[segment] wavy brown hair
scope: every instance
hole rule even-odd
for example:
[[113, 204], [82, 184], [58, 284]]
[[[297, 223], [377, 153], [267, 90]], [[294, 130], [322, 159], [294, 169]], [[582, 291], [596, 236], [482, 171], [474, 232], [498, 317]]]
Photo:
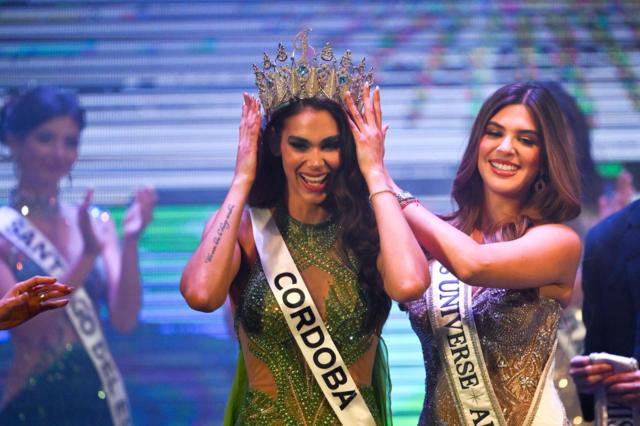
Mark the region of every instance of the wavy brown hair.
[[488, 239], [494, 241], [512, 240], [521, 236], [533, 225], [544, 223], [562, 223], [577, 217], [580, 212], [580, 179], [576, 164], [575, 150], [566, 128], [562, 112], [550, 92], [540, 84], [519, 82], [504, 86], [495, 92], [482, 106], [474, 122], [468, 143], [453, 183], [452, 196], [458, 206], [458, 210], [445, 217], [463, 232], [470, 233], [473, 229], [480, 228], [484, 198], [483, 183], [478, 168], [479, 145], [490, 119], [506, 106], [513, 105], [524, 105], [534, 121], [541, 140], [541, 172], [540, 177], [544, 183], [544, 189], [536, 192], [532, 185], [519, 216], [510, 222], [494, 224], [493, 228], [486, 230]]
[[[340, 138], [340, 167], [331, 175], [327, 185], [327, 196], [322, 205], [332, 216], [336, 222], [338, 230], [338, 250], [346, 262], [349, 254], [354, 254], [359, 263], [358, 276], [367, 311], [362, 326], [362, 331], [380, 333], [390, 311], [391, 301], [385, 292], [382, 280], [377, 268], [377, 259], [380, 249], [375, 217], [368, 199], [368, 189], [357, 163], [355, 142], [344, 109], [333, 101], [322, 98], [307, 98], [294, 100], [275, 111], [262, 132], [257, 174], [249, 195], [248, 204], [253, 207], [271, 208], [284, 200], [286, 181], [281, 157], [274, 155], [269, 146], [280, 143], [282, 132], [288, 119], [307, 109], [318, 111], [327, 111], [336, 122]], [[244, 324], [248, 329], [257, 331], [259, 321], [250, 321], [254, 324]]]

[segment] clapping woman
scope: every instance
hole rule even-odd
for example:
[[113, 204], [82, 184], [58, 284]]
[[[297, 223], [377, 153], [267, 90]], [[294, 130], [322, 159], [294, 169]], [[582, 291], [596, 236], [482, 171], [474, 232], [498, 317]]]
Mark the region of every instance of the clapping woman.
[[10, 294], [16, 283], [37, 275], [51, 275], [76, 288], [66, 307], [41, 314], [10, 331], [15, 353], [3, 395], [0, 424], [54, 424], [60, 422], [71, 425], [127, 424], [131, 420], [124, 385], [103, 336], [94, 303], [99, 299], [105, 299], [113, 326], [120, 331], [131, 331], [136, 325], [141, 303], [140, 275], [138, 268], [138, 241], [145, 227], [151, 220], [156, 196], [152, 189], [139, 189], [125, 215], [122, 241], [119, 245], [114, 225], [106, 213], [95, 216], [89, 214], [92, 191], [88, 191], [80, 205], [67, 204], [59, 200], [60, 182], [71, 170], [77, 159], [81, 132], [85, 124], [85, 113], [74, 93], [52, 87], [35, 87], [10, 99], [3, 105], [0, 126], [0, 140], [9, 148], [16, 172], [17, 185], [10, 195], [9, 205], [0, 210], [0, 293]]

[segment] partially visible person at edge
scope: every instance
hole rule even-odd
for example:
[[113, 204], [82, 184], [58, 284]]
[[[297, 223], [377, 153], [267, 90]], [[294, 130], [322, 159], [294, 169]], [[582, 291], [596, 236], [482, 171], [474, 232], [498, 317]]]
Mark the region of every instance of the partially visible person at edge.
[[581, 214], [569, 223], [581, 237], [585, 237], [587, 232], [598, 222], [624, 207], [632, 200], [634, 191], [633, 178], [630, 172], [623, 169], [616, 178], [615, 183], [611, 182], [611, 187], [606, 183], [597, 170], [595, 162], [591, 154], [591, 144], [589, 119], [583, 112], [575, 98], [566, 91], [559, 82], [552, 81], [542, 81], [538, 83], [547, 89], [553, 96], [562, 111], [565, 118], [565, 124], [572, 139], [576, 154], [576, 161], [580, 175], [581, 185]]
[[425, 398], [420, 425], [444, 424], [453, 425], [477, 424], [534, 425], [563, 425], [569, 423], [552, 380], [556, 335], [562, 307], [569, 303], [581, 250], [579, 235], [563, 223], [580, 214], [579, 181], [574, 150], [568, 138], [561, 112], [550, 93], [538, 84], [514, 82], [499, 89], [485, 101], [474, 122], [469, 140], [453, 184], [453, 197], [459, 209], [443, 218], [436, 216], [389, 180], [390, 184], [401, 196], [404, 214], [419, 242], [432, 258], [432, 285], [421, 299], [405, 304], [413, 327], [421, 341], [427, 374]]
[[[274, 252], [258, 255], [256, 237], [266, 238], [266, 231], [257, 236], [247, 206], [254, 212], [260, 208], [269, 209], [304, 282], [311, 296], [329, 333], [373, 418], [371, 422], [354, 424], [390, 424], [386, 355], [381, 349], [380, 333], [390, 310], [391, 300], [406, 301], [420, 297], [429, 282], [427, 262], [381, 172], [382, 144], [386, 128], [382, 126], [379, 92], [375, 91], [371, 100], [369, 87], [363, 89], [364, 113], [354, 112], [352, 127], [339, 99], [329, 99], [319, 96], [289, 99], [275, 107], [261, 133], [260, 102], [248, 94], [244, 95], [238, 150], [234, 177], [224, 202], [207, 223], [199, 246], [182, 273], [181, 290], [188, 304], [195, 309], [208, 312], [218, 309], [230, 298], [241, 351], [236, 379], [229, 399], [225, 424], [341, 424], [318, 384], [319, 377], [314, 377], [289, 329], [264, 272], [273, 263]], [[325, 369], [329, 382], [342, 382], [343, 374], [334, 377]], [[305, 323], [298, 317], [298, 326], [305, 327]]]
[[57, 282], [56, 278], [50, 277], [36, 276], [15, 284], [0, 298], [0, 330], [6, 330], [17, 326], [34, 317], [39, 313], [65, 306], [68, 302], [67, 296], [73, 291], [72, 287]]
[[[615, 372], [609, 363], [594, 363], [588, 355], [601, 352], [640, 359], [640, 338], [638, 334], [640, 319], [640, 200], [636, 201], [606, 218], [587, 234], [582, 268], [584, 301], [583, 306], [583, 318], [586, 328], [584, 354], [572, 358], [570, 373], [578, 390], [585, 420], [590, 421], [594, 419], [594, 394], [599, 389], [603, 389], [608, 403], [620, 404], [640, 409], [640, 371]], [[620, 414], [625, 411], [618, 408]]]
[[[550, 91], [564, 115], [567, 128], [574, 143], [578, 168], [581, 178], [581, 215], [568, 223], [584, 240], [589, 230], [599, 221], [621, 209], [631, 201], [634, 190], [631, 174], [625, 170], [620, 173], [610, 191], [604, 191], [605, 184], [597, 169], [591, 154], [591, 144], [589, 120], [578, 104], [577, 100], [566, 91], [560, 83], [552, 81], [544, 81], [539, 83]], [[570, 360], [575, 356], [583, 353], [584, 347], [585, 328], [581, 320], [583, 300], [582, 268], [578, 269], [571, 303], [563, 312], [559, 333], [559, 346], [556, 356], [556, 383], [565, 382], [565, 384], [559, 391], [569, 418], [574, 418], [583, 414], [575, 387], [571, 381], [567, 382], [569, 376]]]
[[114, 225], [104, 213], [95, 219], [88, 213], [93, 190], [88, 190], [80, 206], [59, 201], [60, 180], [70, 173], [77, 159], [80, 135], [85, 123], [85, 112], [74, 93], [53, 87], [35, 87], [11, 98], [2, 107], [0, 134], [1, 142], [8, 146], [15, 167], [17, 184], [9, 198], [9, 206], [0, 209], [0, 284], [2, 294], [9, 293], [16, 283], [34, 275], [51, 275], [74, 287], [75, 291], [67, 308], [45, 312], [10, 331], [15, 351], [2, 399], [0, 424], [54, 424], [63, 420], [67, 425], [105, 425], [130, 423], [129, 404], [122, 380], [106, 344], [93, 303], [101, 299], [106, 301], [111, 322], [118, 331], [128, 332], [136, 326], [141, 303], [140, 275], [138, 268], [138, 240], [151, 219], [156, 197], [152, 189], [138, 190], [124, 217], [122, 246], [119, 247]]

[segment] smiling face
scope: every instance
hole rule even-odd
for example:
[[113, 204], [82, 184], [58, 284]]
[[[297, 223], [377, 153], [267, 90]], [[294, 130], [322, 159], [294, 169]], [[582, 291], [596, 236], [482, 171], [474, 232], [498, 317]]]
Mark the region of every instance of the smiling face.
[[287, 183], [287, 191], [289, 208], [291, 212], [292, 207], [299, 206], [303, 207], [318, 206], [325, 200], [327, 183], [331, 176], [340, 167], [340, 138], [337, 123], [328, 111], [306, 108], [299, 113], [288, 118], [282, 130], [279, 149], [282, 156], [282, 163]]
[[80, 129], [77, 123], [72, 118], [64, 116], [48, 120], [29, 132], [21, 140], [14, 136], [9, 137], [8, 142], [21, 172], [20, 179], [31, 187], [48, 186], [55, 182], [56, 186], [61, 178], [68, 174], [77, 158]]
[[478, 160], [478, 170], [482, 179], [486, 198], [490, 199], [494, 196], [517, 200], [522, 203], [530, 192], [531, 186], [539, 175], [541, 163], [542, 138], [528, 110], [524, 105], [514, 104], [503, 108], [489, 120], [479, 145]]

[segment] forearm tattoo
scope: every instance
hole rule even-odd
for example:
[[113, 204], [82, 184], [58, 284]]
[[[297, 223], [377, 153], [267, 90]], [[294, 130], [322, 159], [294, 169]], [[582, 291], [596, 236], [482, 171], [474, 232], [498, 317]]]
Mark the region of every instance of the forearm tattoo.
[[232, 204], [227, 206], [227, 212], [223, 222], [219, 224], [216, 232], [213, 238], [213, 246], [210, 253], [206, 257], [205, 263], [210, 263], [216, 251], [223, 234], [230, 226], [229, 219], [235, 207], [236, 206]]

